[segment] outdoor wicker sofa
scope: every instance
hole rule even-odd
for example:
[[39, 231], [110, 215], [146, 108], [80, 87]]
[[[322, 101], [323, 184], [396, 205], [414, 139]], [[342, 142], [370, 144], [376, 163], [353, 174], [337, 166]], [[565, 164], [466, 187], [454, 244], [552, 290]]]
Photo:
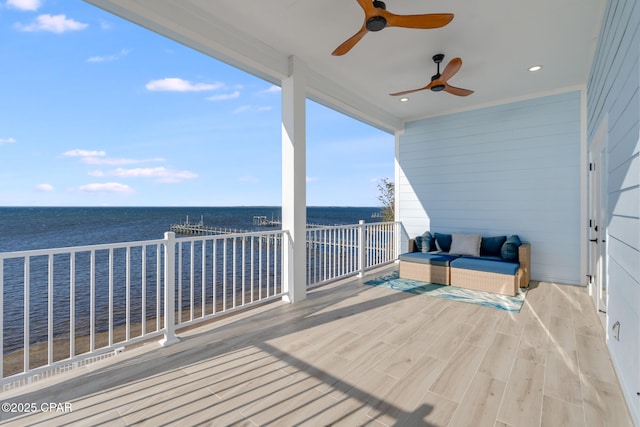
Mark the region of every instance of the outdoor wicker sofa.
[[530, 244], [521, 242], [518, 236], [483, 237], [478, 234], [446, 234], [426, 232], [409, 241], [409, 251], [399, 256], [399, 276], [403, 278], [513, 296], [517, 294], [519, 287], [528, 287], [530, 279]]

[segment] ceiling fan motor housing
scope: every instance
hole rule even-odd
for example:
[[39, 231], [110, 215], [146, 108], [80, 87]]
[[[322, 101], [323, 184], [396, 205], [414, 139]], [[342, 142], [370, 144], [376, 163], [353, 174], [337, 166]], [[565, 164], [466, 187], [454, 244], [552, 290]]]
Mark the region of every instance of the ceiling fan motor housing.
[[369, 18], [366, 23], [366, 26], [367, 30], [374, 32], [379, 31], [385, 28], [387, 24], [387, 22], [385, 18], [381, 16], [376, 16]]
[[[367, 30], [372, 32], [379, 31], [385, 28], [387, 24], [387, 22], [385, 18], [381, 16], [373, 16], [367, 20], [366, 25]], [[375, 0], [373, 2], [373, 7], [386, 10], [386, 5], [383, 1]]]

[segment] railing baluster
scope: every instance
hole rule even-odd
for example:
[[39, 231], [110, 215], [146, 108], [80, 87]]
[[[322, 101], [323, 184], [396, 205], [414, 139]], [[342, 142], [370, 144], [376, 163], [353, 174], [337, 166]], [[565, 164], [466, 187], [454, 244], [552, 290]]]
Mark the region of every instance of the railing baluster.
[[183, 242], [178, 242], [178, 273], [177, 271], [178, 279], [178, 323], [182, 323], [182, 292], [183, 276], [182, 272], [183, 254]]
[[212, 269], [213, 279], [213, 314], [217, 313], [217, 257], [217, 253], [218, 239], [214, 238], [213, 241], [213, 265]]
[[223, 297], [222, 306], [222, 310], [226, 312], [227, 304], [227, 238], [223, 238], [223, 278], [222, 277], [223, 292], [222, 299]]
[[258, 285], [259, 293], [258, 297], [260, 301], [262, 298], [262, 263], [262, 241], [263, 237], [261, 236], [260, 235], [258, 242], [259, 250], [258, 248], [259, 253], [258, 260], [259, 258], [258, 273]]
[[109, 346], [113, 345], [114, 339], [114, 249], [110, 247], [109, 252], [109, 258], [108, 265], [109, 270], [108, 285], [108, 298], [109, 312], [108, 314], [109, 318], [108, 333], [109, 335], [108, 340]]
[[29, 372], [29, 356], [30, 352], [29, 343], [30, 311], [30, 262], [31, 256], [26, 256], [24, 263], [24, 331], [23, 340], [24, 338], [23, 351], [23, 364], [24, 372]]
[[236, 256], [237, 242], [237, 238], [233, 238], [232, 247], [232, 296], [233, 300], [232, 307], [235, 308], [236, 306], [236, 276], [237, 278], [236, 271], [237, 267], [236, 266]]
[[206, 297], [206, 240], [202, 240], [201, 261], [201, 317], [205, 317]]
[[161, 317], [161, 283], [162, 279], [161, 274], [161, 267], [162, 253], [161, 249], [162, 247], [159, 243], [156, 246], [156, 315], [156, 331], [160, 331], [161, 327], [160, 321]]
[[126, 301], [125, 308], [125, 320], [126, 324], [125, 331], [125, 340], [128, 341], [130, 340], [130, 307], [131, 303], [130, 286], [130, 246], [127, 246], [125, 254], [125, 297]]
[[255, 261], [255, 238], [256, 237], [252, 236], [250, 237], [251, 241], [251, 247], [250, 251], [251, 265], [250, 269], [251, 269], [250, 281], [251, 295], [251, 302], [255, 301], [254, 300], [254, 285], [255, 280], [254, 276], [255, 272], [254, 273]]
[[90, 277], [89, 281], [90, 291], [90, 324], [89, 351], [94, 353], [95, 349], [95, 286], [95, 251], [91, 250], [90, 253]]
[[53, 254], [49, 254], [48, 257], [48, 356], [47, 354], [48, 364], [52, 364], [54, 360], [53, 343], [54, 331], [53, 333], [54, 321], [53, 316], [54, 318], [53, 289], [54, 276], [53, 267]]
[[76, 355], [75, 350], [75, 262], [76, 252], [71, 252], [70, 259], [70, 344], [70, 357], [74, 357]]
[[142, 245], [141, 260], [142, 263], [141, 268], [142, 279], [141, 290], [142, 293], [141, 298], [141, 334], [142, 336], [146, 335], [146, 299], [147, 267], [147, 263], [146, 259], [147, 255], [146, 250], [146, 245]]
[[241, 285], [242, 295], [241, 304], [244, 306], [246, 303], [246, 287], [245, 289], [246, 281], [246, 267], [245, 269], [246, 263], [246, 237], [242, 238], [241, 245], [242, 255], [241, 264], [242, 268], [241, 273]]
[[[194, 289], [195, 283], [195, 241], [191, 241], [190, 248], [190, 300], [189, 298], [190, 304], [190, 320], [193, 321], [194, 317], [194, 309], [195, 287]], [[182, 312], [182, 307], [178, 305], [178, 310]]]
[[267, 236], [266, 239], [266, 258], [267, 256], [266, 263], [266, 287], [267, 297], [271, 296], [270, 295], [270, 270], [271, 264], [270, 266], [271, 252], [271, 240], [269, 236]]
[[274, 295], [278, 293], [278, 275], [279, 271], [278, 268], [279, 240], [277, 236], [273, 235], [273, 277], [274, 291]]

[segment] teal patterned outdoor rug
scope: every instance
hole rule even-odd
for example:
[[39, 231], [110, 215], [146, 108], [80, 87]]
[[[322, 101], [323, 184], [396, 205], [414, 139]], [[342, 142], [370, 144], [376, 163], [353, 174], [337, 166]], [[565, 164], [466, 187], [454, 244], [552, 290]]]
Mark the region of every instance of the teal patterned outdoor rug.
[[526, 293], [525, 289], [519, 288], [518, 294], [513, 297], [497, 294], [466, 289], [451, 286], [447, 286], [399, 278], [397, 270], [392, 273], [363, 283], [366, 285], [377, 286], [417, 294], [424, 294], [428, 296], [447, 299], [490, 307], [511, 312], [519, 312], [523, 304]]

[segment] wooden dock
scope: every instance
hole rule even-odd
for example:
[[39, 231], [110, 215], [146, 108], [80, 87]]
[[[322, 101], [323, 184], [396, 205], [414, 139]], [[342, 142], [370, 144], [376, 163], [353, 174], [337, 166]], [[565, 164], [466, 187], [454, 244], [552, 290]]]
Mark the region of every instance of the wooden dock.
[[204, 221], [202, 216], [198, 223], [189, 223], [189, 217], [187, 216], [185, 221], [177, 224], [170, 225], [170, 231], [171, 231], [177, 234], [186, 235], [218, 235], [229, 234], [246, 233], [251, 232], [248, 230], [227, 228], [208, 226], [204, 225]]
[[186, 235], [220, 235], [227, 234], [248, 233], [252, 231], [248, 230], [236, 229], [208, 226], [201, 224], [192, 224], [183, 223], [179, 224], [174, 224], [170, 225], [170, 230], [177, 234]]
[[282, 222], [278, 219], [274, 219], [273, 217], [269, 220], [267, 216], [254, 216], [253, 219], [253, 225], [265, 227], [270, 227], [281, 226]]

